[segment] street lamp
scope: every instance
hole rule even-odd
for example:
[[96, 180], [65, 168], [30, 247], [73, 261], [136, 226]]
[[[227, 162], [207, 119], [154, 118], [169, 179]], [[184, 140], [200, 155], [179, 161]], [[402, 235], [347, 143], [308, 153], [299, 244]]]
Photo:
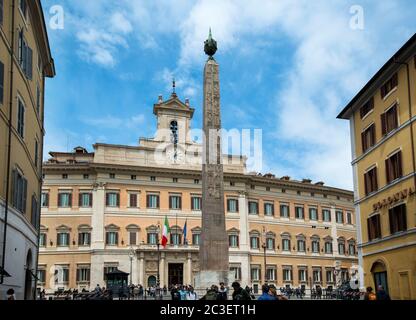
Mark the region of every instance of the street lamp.
[[266, 253], [267, 248], [267, 244], [266, 231], [265, 227], [263, 227], [263, 242], [262, 246], [264, 255], [264, 285], [267, 281], [267, 276], [266, 278], [267, 270]]
[[128, 254], [130, 261], [130, 287], [132, 284], [132, 265], [133, 259], [135, 256], [135, 251], [133, 247], [130, 247], [129, 253]]

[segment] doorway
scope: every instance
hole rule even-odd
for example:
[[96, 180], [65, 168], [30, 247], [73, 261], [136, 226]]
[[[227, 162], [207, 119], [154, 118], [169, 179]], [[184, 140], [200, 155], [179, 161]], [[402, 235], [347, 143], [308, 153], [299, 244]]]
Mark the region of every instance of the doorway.
[[27, 254], [25, 268], [26, 266], [25, 275], [25, 280], [24, 299], [27, 300], [34, 300], [33, 281], [31, 269], [32, 267], [32, 253], [30, 249]]
[[373, 264], [373, 265], [371, 269], [371, 272], [373, 275], [375, 290], [377, 290], [377, 287], [381, 285], [388, 294], [389, 292], [387, 276], [387, 270], [385, 265], [383, 261], [378, 261]]
[[179, 284], [183, 284], [183, 264], [169, 264], [168, 267], [168, 280], [169, 286]]
[[151, 287], [155, 287], [157, 283], [157, 280], [155, 276], [149, 276], [148, 279], [148, 285], [149, 289]]

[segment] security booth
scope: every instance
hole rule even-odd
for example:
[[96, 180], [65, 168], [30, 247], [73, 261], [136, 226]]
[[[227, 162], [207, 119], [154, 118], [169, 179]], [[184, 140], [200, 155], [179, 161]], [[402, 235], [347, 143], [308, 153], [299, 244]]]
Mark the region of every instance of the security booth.
[[106, 274], [106, 286], [108, 290], [112, 292], [112, 296], [114, 297], [118, 297], [120, 299], [124, 299], [128, 297], [129, 296], [129, 292], [128, 279], [129, 273], [127, 273], [117, 269]]

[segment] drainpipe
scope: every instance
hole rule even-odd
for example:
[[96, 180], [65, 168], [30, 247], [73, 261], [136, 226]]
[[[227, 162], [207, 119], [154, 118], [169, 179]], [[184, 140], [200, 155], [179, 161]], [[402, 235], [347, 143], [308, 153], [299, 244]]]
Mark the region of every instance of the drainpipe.
[[408, 98], [409, 106], [408, 106], [410, 125], [410, 137], [412, 149], [412, 162], [413, 170], [414, 186], [414, 190], [416, 190], [416, 174], [415, 176], [416, 171], [415, 152], [414, 136], [413, 133], [412, 112], [411, 107], [412, 109], [411, 91], [410, 76], [410, 70], [409, 65], [407, 62], [395, 61], [397, 60], [393, 61], [397, 64], [406, 66], [407, 75], [408, 93]]
[[[5, 263], [6, 245], [7, 233], [8, 217], [9, 205], [10, 179], [11, 157], [11, 142], [12, 132], [13, 98], [13, 85], [14, 63], [14, 55], [15, 33], [15, 0], [12, 0], [12, 9], [11, 32], [11, 47], [9, 52], [10, 56], [10, 80], [9, 103], [9, 110], [8, 133], [7, 163], [6, 170], [6, 187], [5, 194], [6, 192], [5, 205], [4, 224], [3, 237], [2, 260], [1, 264], [4, 272]], [[2, 273], [0, 277], [0, 284], [4, 284], [4, 274]]]

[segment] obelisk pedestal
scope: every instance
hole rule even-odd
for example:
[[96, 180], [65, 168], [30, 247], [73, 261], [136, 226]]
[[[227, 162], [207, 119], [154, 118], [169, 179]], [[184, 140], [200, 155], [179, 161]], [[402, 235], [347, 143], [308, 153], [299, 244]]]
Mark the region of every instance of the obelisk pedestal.
[[213, 57], [217, 49], [215, 40], [212, 39], [211, 33], [205, 44], [205, 52], [210, 56], [205, 65], [204, 72], [203, 129], [204, 134], [202, 174], [202, 224], [201, 241], [199, 255], [199, 260], [200, 270], [195, 279], [195, 288], [199, 294], [205, 294], [206, 289], [223, 281], [227, 286], [230, 277], [229, 266], [229, 247], [225, 221], [224, 198], [222, 153], [221, 146], [221, 123], [220, 100], [219, 66]]

